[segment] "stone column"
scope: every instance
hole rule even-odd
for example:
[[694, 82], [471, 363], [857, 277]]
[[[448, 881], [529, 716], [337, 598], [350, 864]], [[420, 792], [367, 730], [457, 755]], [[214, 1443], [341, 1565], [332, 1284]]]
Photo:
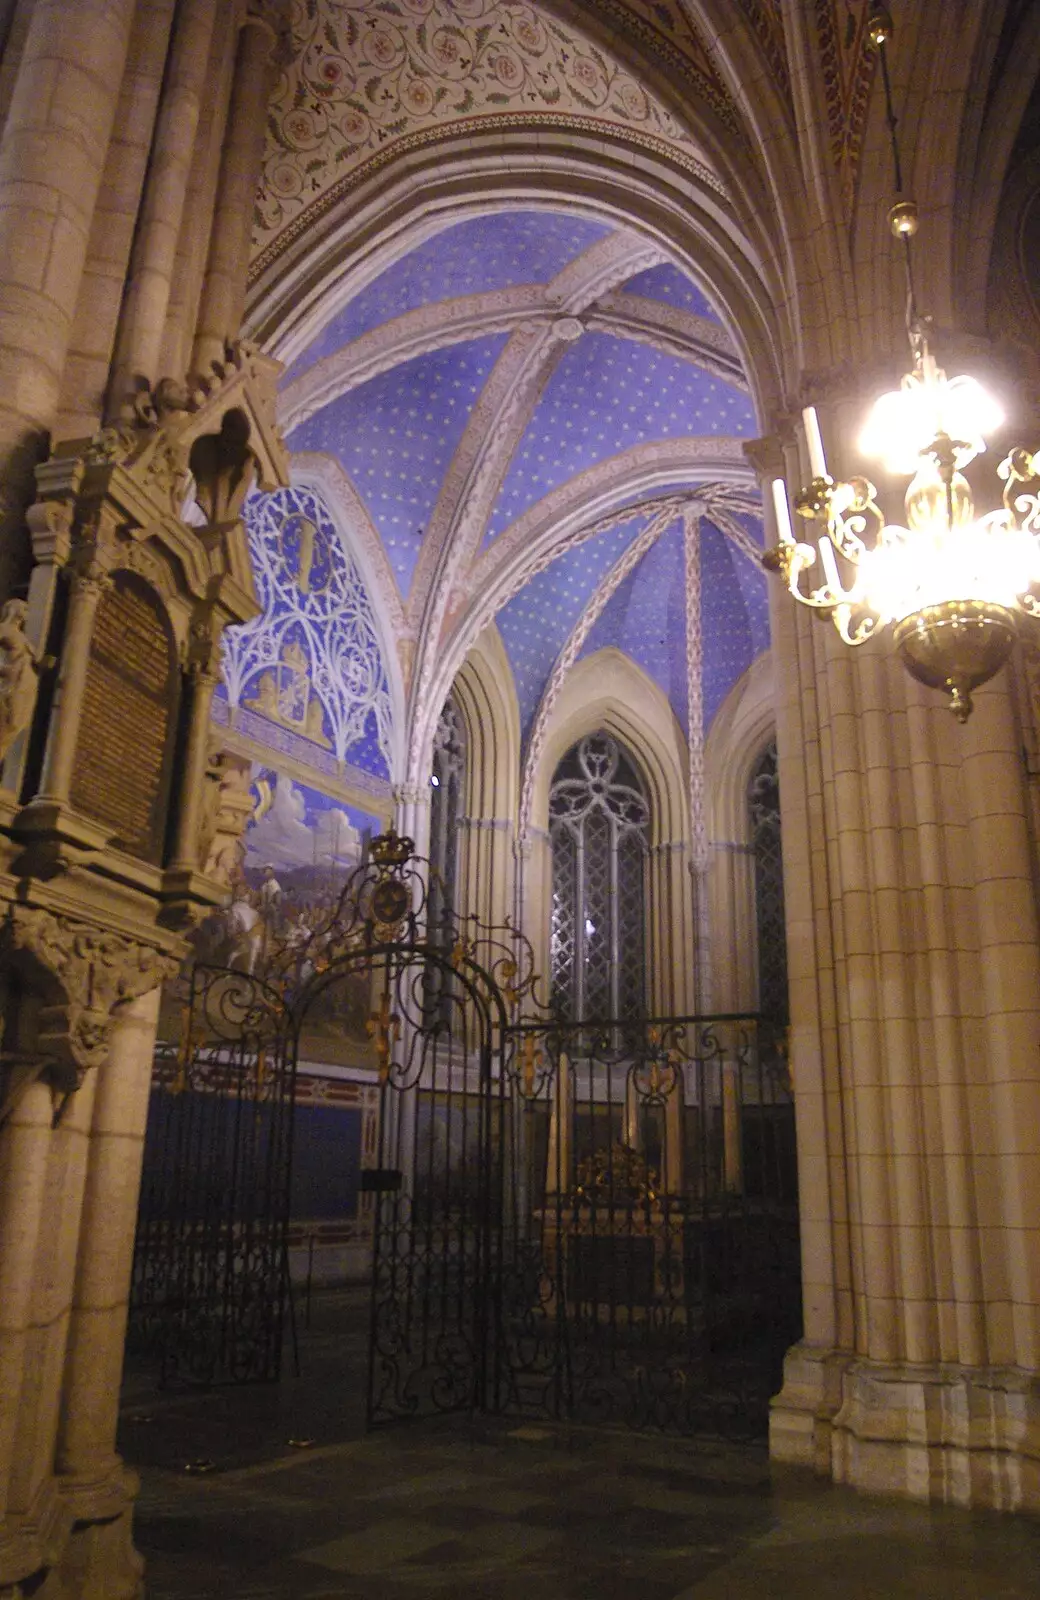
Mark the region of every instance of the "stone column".
[[202, 800], [205, 787], [209, 751], [211, 707], [219, 678], [214, 671], [200, 669], [193, 673], [191, 681], [191, 722], [180, 777], [180, 803], [174, 858], [170, 865], [171, 870], [202, 870], [206, 863], [197, 859]]
[[152, 156], [154, 130], [168, 55], [175, 0], [137, 0], [115, 120], [95, 209], [70, 338], [53, 441], [91, 438], [101, 424], [131, 257], [138, 232], [142, 194]]
[[58, 1503], [52, 1473], [62, 1391], [61, 1377], [67, 1338], [80, 1233], [90, 1125], [97, 1080], [96, 1072], [88, 1072], [78, 1090], [64, 1103], [52, 1098], [51, 1112], [61, 1106], [60, 1122], [48, 1130], [45, 1182], [33, 1274], [32, 1314], [25, 1347], [25, 1364], [7, 1512], [22, 1518], [37, 1538], [50, 1520], [47, 1507]]
[[119, 92], [136, 0], [36, 0], [0, 149], [0, 427], [0, 593], [7, 593], [27, 555], [15, 528], [32, 495], [32, 473], [55, 415], [92, 220]]
[[126, 1506], [127, 1489], [115, 1443], [143, 1147], [161, 990], [155, 989], [118, 1011], [107, 1060], [100, 1069], [92, 1121], [79, 1254], [66, 1361], [61, 1424], [55, 1461], [63, 1492], [79, 1520], [118, 1515]]
[[0, 1589], [8, 1579], [9, 1567], [4, 1547], [3, 1519], [8, 1508], [24, 1378], [26, 1349], [32, 1316], [38, 1244], [46, 1183], [53, 1107], [51, 1093], [47, 1085], [39, 1081], [26, 1090], [0, 1132]]
[[93, 630], [99, 601], [110, 579], [97, 562], [92, 561], [72, 578], [72, 593], [64, 640], [59, 676], [51, 718], [40, 791], [36, 799], [64, 803], [69, 798]]
[[398, 784], [393, 786], [393, 797], [395, 805], [394, 828], [399, 836], [411, 838], [414, 842], [416, 855], [423, 858], [428, 854], [430, 815], [428, 790], [413, 784]]
[[223, 4], [218, 7], [210, 49], [204, 96], [199, 118], [173, 272], [158, 368], [161, 375], [179, 376], [189, 369], [205, 269], [233, 78], [239, 24], [232, 8]]
[[276, 39], [268, 22], [255, 15], [248, 15], [241, 30], [206, 273], [192, 363], [197, 372], [206, 372], [213, 361], [221, 360], [225, 342], [238, 336], [245, 296], [245, 284], [254, 201], [266, 127], [265, 115], [271, 86], [271, 53]]
[[459, 819], [458, 858], [457, 912], [477, 915], [489, 926], [500, 926], [513, 909], [513, 837], [515, 824], [512, 818], [482, 818], [478, 816], [464, 816]]
[[1040, 1508], [1040, 1408], [1038, 1401], [1040, 1273], [1035, 1203], [1040, 1184], [1040, 955], [1018, 731], [1006, 673], [981, 689], [969, 724], [957, 727], [939, 700], [907, 676], [884, 636], [854, 652], [777, 590], [773, 600], [791, 1004], [791, 1065], [796, 1094], [806, 1336], [787, 1358], [783, 1391], [774, 1402], [770, 1444], [775, 1459], [807, 1463], [860, 1488], [973, 1505]]
[[202, 101], [208, 75], [215, 16], [215, 0], [183, 0], [175, 19], [173, 40], [153, 142], [149, 175], [138, 225], [116, 355], [111, 398], [117, 405], [136, 379], [144, 378], [151, 387], [161, 375], [160, 355]]

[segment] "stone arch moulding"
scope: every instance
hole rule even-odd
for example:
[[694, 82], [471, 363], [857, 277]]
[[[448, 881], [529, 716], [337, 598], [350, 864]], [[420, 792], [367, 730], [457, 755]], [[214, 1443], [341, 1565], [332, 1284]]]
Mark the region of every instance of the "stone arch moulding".
[[733, 843], [743, 845], [748, 842], [746, 793], [751, 774], [766, 745], [776, 732], [774, 672], [771, 652], [766, 651], [756, 659], [731, 688], [714, 718], [705, 743], [705, 807], [710, 839], [713, 844]]
[[471, 759], [466, 788], [467, 810], [472, 817], [516, 820], [521, 737], [519, 707], [511, 668], [498, 628], [492, 623], [484, 630], [469, 651], [453, 682], [452, 692], [465, 721]]
[[437, 714], [460, 666], [479, 634], [518, 591], [563, 552], [581, 543], [615, 519], [645, 511], [649, 517], [666, 500], [679, 498], [695, 495], [690, 480], [752, 486], [754, 479], [740, 440], [712, 436], [638, 446], [580, 474], [538, 502], [513, 523], [475, 563], [469, 585], [470, 602], [446, 638], [419, 637], [416, 672], [411, 688], [409, 767], [413, 782], [426, 760]]
[[293, 485], [309, 489], [321, 496], [348, 557], [356, 564], [372, 607], [380, 647], [386, 668], [391, 700], [392, 741], [391, 782], [402, 780], [407, 749], [405, 667], [402, 661], [402, 646], [407, 653], [409, 640], [400, 597], [381, 542], [351, 481], [335, 458], [310, 452], [292, 457], [291, 476]]
[[713, 298], [741, 354], [760, 416], [767, 420], [780, 403], [786, 384], [781, 350], [794, 348], [788, 323], [791, 292], [775, 264], [783, 253], [776, 239], [769, 255], [752, 246], [725, 198], [716, 189], [677, 164], [611, 137], [563, 136], [552, 129], [517, 134], [487, 133], [467, 140], [438, 136], [368, 181], [339, 208], [319, 219], [255, 276], [247, 299], [247, 333], [280, 359], [292, 360], [331, 312], [433, 232], [452, 223], [512, 206], [565, 208], [634, 232], [694, 277]]
[[711, 990], [715, 1007], [722, 1011], [756, 1010], [758, 990], [754, 860], [751, 852], [748, 786], [755, 765], [776, 729], [773, 660], [768, 650], [756, 659], [728, 693], [713, 722], [705, 746], [705, 804], [710, 852], [707, 888], [707, 922], [709, 931]]
[[473, 645], [455, 678], [451, 691], [466, 728], [468, 755], [460, 852], [462, 905], [467, 912], [476, 912], [487, 925], [498, 926], [514, 911], [514, 846], [516, 827], [521, 736], [519, 707], [511, 667], [498, 629], [491, 623]]

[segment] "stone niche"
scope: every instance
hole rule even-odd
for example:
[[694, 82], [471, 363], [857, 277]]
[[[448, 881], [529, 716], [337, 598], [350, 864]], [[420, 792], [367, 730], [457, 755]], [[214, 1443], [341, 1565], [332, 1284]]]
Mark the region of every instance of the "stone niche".
[[[247, 621], [259, 612], [240, 509], [253, 486], [269, 490], [287, 483], [287, 458], [273, 417], [276, 363], [247, 347], [235, 347], [207, 381], [192, 388], [166, 383], [138, 399], [129, 419], [88, 439], [64, 444], [37, 471], [38, 497], [28, 516], [35, 560], [28, 597], [0, 608], [0, 902], [4, 902], [0, 959], [48, 1001], [48, 1062], [29, 1062], [19, 1081], [47, 1072], [66, 1092], [104, 1052], [100, 973], [130, 971], [134, 981], [119, 979], [117, 1003], [184, 957], [187, 935], [200, 917], [225, 901], [238, 838], [247, 818], [240, 765], [213, 744], [211, 708], [225, 626]], [[89, 967], [76, 1012], [67, 978], [74, 951], [96, 935], [108, 943]], [[11, 1080], [0, 1099], [10, 1109]], [[58, 1047], [65, 1024], [72, 1043]]]

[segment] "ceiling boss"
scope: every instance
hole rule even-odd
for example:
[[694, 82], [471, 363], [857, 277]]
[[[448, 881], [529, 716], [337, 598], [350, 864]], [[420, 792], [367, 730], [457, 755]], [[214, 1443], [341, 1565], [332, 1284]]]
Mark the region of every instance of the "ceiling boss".
[[[818, 418], [812, 406], [802, 412], [812, 478], [796, 497], [795, 508], [813, 542], [795, 536], [785, 483], [779, 477], [771, 483], [779, 543], [763, 560], [781, 575], [794, 599], [831, 618], [845, 643], [858, 646], [891, 625], [893, 642], [905, 667], [918, 681], [947, 693], [949, 709], [962, 724], [972, 712], [972, 690], [989, 680], [1005, 663], [1021, 628], [1040, 615], [1040, 455], [1014, 447], [996, 470], [1003, 484], [1002, 507], [978, 516], [964, 469], [986, 449], [986, 437], [1004, 422], [1001, 408], [973, 377], [946, 378], [928, 347], [928, 321], [917, 314], [912, 267], [912, 241], [918, 226], [917, 205], [903, 197], [890, 211], [891, 230], [904, 245], [907, 283], [907, 328], [913, 363], [898, 389], [877, 400], [858, 442], [864, 457], [879, 460], [891, 475], [911, 477], [905, 495], [905, 525], [887, 522], [872, 482], [861, 476], [837, 482], [829, 475]], [[868, 35], [880, 58], [897, 193], [902, 194], [902, 172], [885, 50], [893, 31], [886, 7], [873, 4]]]

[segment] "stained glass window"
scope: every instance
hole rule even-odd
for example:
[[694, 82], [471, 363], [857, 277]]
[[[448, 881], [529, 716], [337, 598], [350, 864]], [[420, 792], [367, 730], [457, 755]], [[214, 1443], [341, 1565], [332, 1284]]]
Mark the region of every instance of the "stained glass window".
[[562, 1015], [576, 1020], [636, 1017], [645, 1012], [645, 883], [649, 807], [631, 758], [608, 733], [599, 732], [586, 736], [561, 762], [552, 781], [549, 809], [553, 868], [551, 968], [554, 999]]

